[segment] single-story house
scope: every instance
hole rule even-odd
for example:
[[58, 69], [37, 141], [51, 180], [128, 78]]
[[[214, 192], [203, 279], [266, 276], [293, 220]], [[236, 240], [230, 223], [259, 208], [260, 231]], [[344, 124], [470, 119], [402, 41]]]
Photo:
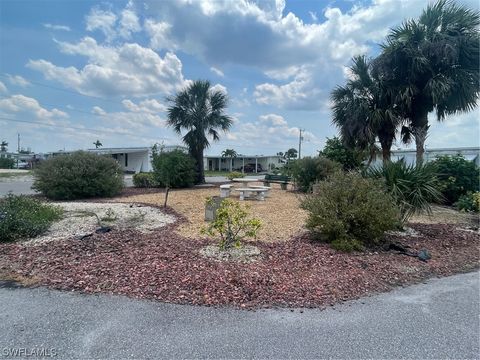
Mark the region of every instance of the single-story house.
[[282, 156], [274, 155], [267, 156], [263, 155], [238, 155], [234, 158], [223, 157], [219, 155], [220, 156], [204, 156], [204, 171], [228, 171], [233, 170], [242, 171], [246, 168], [251, 168], [253, 172], [261, 172], [270, 171], [276, 168], [284, 167], [285, 161]]
[[[467, 160], [472, 161], [478, 166], [480, 166], [480, 147], [461, 147], [457, 148], [431, 148], [433, 149], [426, 148], [424, 154], [424, 162], [428, 162], [434, 160], [436, 157], [446, 155], [461, 155]], [[416, 164], [416, 149], [399, 149], [397, 150], [391, 150], [391, 161], [397, 161], [402, 160], [409, 164]], [[373, 166], [380, 165], [382, 162], [382, 156], [380, 152], [372, 163]]]

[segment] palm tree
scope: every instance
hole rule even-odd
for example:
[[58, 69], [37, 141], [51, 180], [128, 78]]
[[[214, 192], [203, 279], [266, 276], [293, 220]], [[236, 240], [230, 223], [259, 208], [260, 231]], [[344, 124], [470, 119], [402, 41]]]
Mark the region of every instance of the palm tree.
[[6, 152], [8, 147], [8, 141], [7, 143], [4, 139], [0, 144], [0, 151], [2, 152]]
[[382, 81], [386, 82], [395, 102], [408, 122], [408, 127], [404, 128], [407, 140], [411, 134], [415, 138], [418, 164], [423, 162], [424, 145], [428, 130], [428, 114], [435, 110], [439, 122], [448, 115], [470, 111], [476, 107], [479, 93], [479, 64], [480, 60], [479, 49], [480, 35], [479, 37], [480, 13], [457, 4], [452, 1], [442, 0], [427, 7], [418, 20], [408, 20], [398, 27], [391, 30], [376, 63]]
[[190, 155], [196, 160], [197, 172], [197, 176], [196, 183], [205, 183], [204, 172], [203, 154], [204, 150], [210, 146], [209, 136], [215, 141], [219, 140], [219, 130], [225, 131], [229, 130], [233, 122], [231, 118], [224, 113], [228, 102], [227, 95], [220, 91], [211, 89], [210, 81], [201, 80], [197, 80], [168, 100], [171, 104], [167, 111], [168, 115], [167, 124], [171, 126], [177, 134], [182, 135], [182, 130], [186, 131], [182, 138], [183, 142], [188, 146]]
[[103, 146], [103, 145], [98, 139], [92, 144], [94, 144], [96, 149], [97, 149]]
[[402, 120], [398, 115], [384, 86], [375, 75], [372, 62], [367, 60], [365, 56], [356, 56], [352, 60], [351, 72], [352, 76], [345, 86], [339, 86], [333, 90], [331, 95], [333, 116], [332, 122], [339, 128], [341, 139], [347, 147], [364, 151], [373, 151], [377, 137], [382, 147], [383, 162], [390, 162], [391, 148], [395, 138], [397, 127], [401, 124]]
[[232, 172], [233, 164], [233, 159], [237, 157], [237, 152], [233, 149], [227, 149], [222, 152], [222, 157], [225, 158], [230, 158], [230, 172]]

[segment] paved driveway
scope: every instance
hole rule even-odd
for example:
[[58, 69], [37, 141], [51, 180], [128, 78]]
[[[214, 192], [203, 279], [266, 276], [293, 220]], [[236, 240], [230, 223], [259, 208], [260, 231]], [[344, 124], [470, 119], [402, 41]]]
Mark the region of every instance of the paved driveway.
[[279, 309], [255, 311], [246, 311], [174, 305], [105, 295], [86, 295], [48, 290], [43, 288], [29, 289], [0, 288], [0, 352], [5, 353], [20, 348], [30, 352], [39, 348], [54, 349], [60, 358], [299, 358], [477, 358], [479, 353], [479, 273], [469, 273], [441, 279], [348, 303], [324, 311]]

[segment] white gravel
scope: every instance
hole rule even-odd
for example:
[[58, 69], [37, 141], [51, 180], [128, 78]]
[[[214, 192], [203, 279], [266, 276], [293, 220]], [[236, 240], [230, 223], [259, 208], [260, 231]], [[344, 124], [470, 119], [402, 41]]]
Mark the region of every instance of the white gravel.
[[92, 233], [101, 226], [108, 226], [115, 230], [134, 229], [146, 233], [162, 227], [175, 221], [175, 217], [163, 213], [160, 209], [144, 205], [123, 203], [103, 203], [81, 202], [61, 202], [54, 204], [64, 209], [64, 215], [63, 219], [53, 224], [47, 232], [43, 235], [30, 240], [29, 242], [33, 244], [65, 239], [72, 237], [80, 238], [85, 235]]

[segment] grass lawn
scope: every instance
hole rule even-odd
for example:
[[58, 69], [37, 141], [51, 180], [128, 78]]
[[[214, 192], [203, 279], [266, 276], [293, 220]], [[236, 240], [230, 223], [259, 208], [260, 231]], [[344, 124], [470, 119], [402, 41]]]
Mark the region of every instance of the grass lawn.
[[16, 177], [23, 176], [27, 176], [32, 174], [32, 172], [28, 170], [21, 170], [1, 169], [0, 174], [0, 179], [5, 178], [3, 179]]
[[227, 176], [230, 172], [228, 171], [205, 171], [205, 176]]

